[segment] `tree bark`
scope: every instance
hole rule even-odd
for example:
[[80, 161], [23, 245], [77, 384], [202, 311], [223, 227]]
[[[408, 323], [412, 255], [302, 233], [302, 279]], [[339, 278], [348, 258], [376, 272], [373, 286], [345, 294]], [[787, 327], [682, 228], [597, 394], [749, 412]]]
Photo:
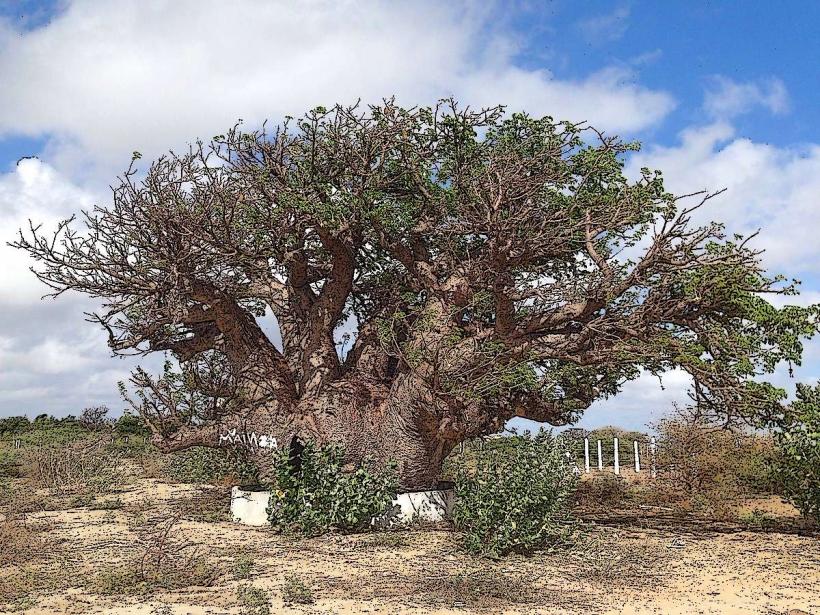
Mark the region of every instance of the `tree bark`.
[[378, 384], [344, 382], [328, 386], [318, 395], [301, 399], [290, 411], [284, 412], [279, 404], [259, 407], [241, 416], [229, 416], [218, 423], [199, 426], [183, 426], [170, 437], [156, 435], [154, 441], [161, 450], [168, 452], [196, 446], [225, 447], [243, 450], [258, 466], [263, 481], [271, 478], [276, 451], [311, 442], [317, 446], [338, 445], [345, 453], [346, 467], [351, 470], [369, 462], [374, 468], [385, 468], [391, 461], [396, 464], [400, 488], [404, 490], [417, 490], [435, 487], [439, 481], [444, 460], [460, 440], [454, 434], [438, 429], [434, 414], [425, 408], [424, 397], [408, 383], [403, 386], [388, 387]]

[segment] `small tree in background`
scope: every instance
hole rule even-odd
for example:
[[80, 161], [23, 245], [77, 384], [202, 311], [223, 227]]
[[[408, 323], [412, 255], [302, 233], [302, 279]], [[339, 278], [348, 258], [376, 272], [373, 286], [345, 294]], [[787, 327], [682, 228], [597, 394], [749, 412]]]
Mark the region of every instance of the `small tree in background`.
[[31, 429], [31, 422], [27, 416], [14, 416], [12, 417], [0, 418], [0, 435], [10, 434], [11, 435], [16, 435], [24, 433]]
[[777, 456], [777, 451], [771, 435], [747, 429], [732, 429], [717, 423], [694, 407], [679, 408], [654, 426], [659, 435], [657, 461], [659, 472], [657, 484], [660, 494], [688, 507], [722, 518], [733, 517], [741, 498], [757, 494], [780, 493], [782, 486], [772, 468]]
[[99, 431], [111, 425], [112, 421], [109, 417], [109, 408], [103, 404], [99, 406], [88, 407], [83, 410], [78, 421], [84, 428], [90, 431]]
[[146, 437], [150, 435], [150, 431], [144, 421], [138, 415], [126, 412], [118, 418], [114, 424], [114, 428], [118, 435], [123, 436], [127, 435], [132, 436], [142, 436]]

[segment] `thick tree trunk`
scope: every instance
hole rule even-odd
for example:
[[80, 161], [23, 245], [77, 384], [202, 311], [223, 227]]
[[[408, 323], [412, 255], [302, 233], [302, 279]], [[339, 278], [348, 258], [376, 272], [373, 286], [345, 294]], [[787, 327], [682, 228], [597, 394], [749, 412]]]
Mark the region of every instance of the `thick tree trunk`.
[[400, 489], [415, 490], [435, 487], [440, 479], [443, 461], [459, 441], [438, 428], [438, 423], [425, 405], [424, 396], [408, 382], [403, 386], [388, 387], [364, 382], [330, 384], [318, 395], [299, 400], [295, 408], [284, 411], [278, 408], [260, 407], [243, 416], [229, 417], [218, 424], [181, 429], [174, 437], [156, 439], [158, 446], [167, 451], [197, 445], [242, 448], [258, 466], [263, 480], [269, 477], [277, 450], [309, 442], [319, 446], [338, 445], [345, 451], [345, 462], [351, 470], [364, 463], [370, 463], [377, 468], [382, 468], [392, 461], [397, 467]]

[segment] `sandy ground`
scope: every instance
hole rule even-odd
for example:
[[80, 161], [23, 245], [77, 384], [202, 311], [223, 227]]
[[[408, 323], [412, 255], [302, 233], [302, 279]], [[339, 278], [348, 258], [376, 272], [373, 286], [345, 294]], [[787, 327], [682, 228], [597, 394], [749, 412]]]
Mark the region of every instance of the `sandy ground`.
[[[130, 595], [98, 595], [92, 589], [94, 576], [131, 565], [140, 558], [140, 533], [150, 529], [160, 512], [191, 496], [194, 488], [142, 480], [136, 487], [120, 495], [123, 506], [115, 510], [76, 509], [31, 514], [27, 522], [60, 547], [55, 553], [2, 572], [1, 584], [21, 575], [34, 575], [45, 588], [3, 613], [50, 614], [108, 613], [125, 615], [254, 614], [251, 610], [242, 611], [236, 588], [248, 584], [269, 591], [272, 613], [430, 613], [532, 613], [783, 614], [800, 611], [820, 615], [820, 538], [792, 533], [742, 531], [737, 528], [707, 529], [646, 518], [628, 523], [600, 518], [582, 547], [575, 553], [541, 554], [527, 558], [516, 556], [497, 562], [467, 556], [458, 551], [453, 534], [445, 529], [428, 529], [355, 536], [334, 535], [313, 539], [287, 539], [264, 529], [244, 527], [227, 522], [179, 521], [170, 540], [196, 550], [219, 567], [220, 573], [212, 586]], [[281, 598], [286, 576], [293, 574], [309, 588], [316, 602], [304, 605], [286, 605]], [[240, 556], [252, 562], [246, 579], [237, 579], [236, 564]]]

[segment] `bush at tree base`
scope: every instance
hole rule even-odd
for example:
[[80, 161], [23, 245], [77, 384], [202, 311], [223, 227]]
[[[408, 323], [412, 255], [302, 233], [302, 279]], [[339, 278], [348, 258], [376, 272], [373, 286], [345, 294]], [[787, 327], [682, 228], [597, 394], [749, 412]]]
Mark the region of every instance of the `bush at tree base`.
[[343, 472], [344, 452], [338, 447], [317, 448], [308, 443], [301, 453], [297, 462], [291, 459], [287, 450], [280, 451], [275, 470], [275, 481], [272, 487], [271, 504], [267, 512], [272, 526], [280, 531], [301, 533], [310, 536], [315, 536], [334, 529], [344, 531], [360, 531], [370, 529], [372, 518], [381, 516], [390, 509], [397, 492], [398, 482], [394, 463], [386, 471], [373, 472], [365, 465], [351, 472]]
[[578, 479], [561, 443], [548, 432], [541, 431], [532, 438], [527, 434], [510, 438], [514, 446], [490, 449], [479, 458], [473, 471], [461, 470], [456, 477], [456, 498], [453, 516], [455, 527], [462, 533], [462, 545], [471, 553], [496, 557], [512, 552], [527, 553], [546, 546], [558, 544], [566, 540], [572, 529], [569, 512], [572, 498], [578, 483]]
[[775, 434], [781, 451], [779, 467], [786, 495], [805, 517], [820, 523], [820, 384], [814, 387], [803, 384], [797, 384], [797, 400], [789, 406], [780, 429]]

